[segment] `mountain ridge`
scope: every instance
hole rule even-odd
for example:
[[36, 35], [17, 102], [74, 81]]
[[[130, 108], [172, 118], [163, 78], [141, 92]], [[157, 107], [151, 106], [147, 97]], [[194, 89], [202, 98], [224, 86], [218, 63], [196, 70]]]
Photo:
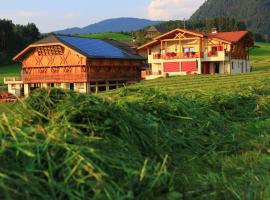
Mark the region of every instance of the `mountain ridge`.
[[232, 17], [238, 20], [244, 21], [248, 29], [256, 33], [260, 33], [270, 35], [270, 0], [207, 0], [191, 17], [191, 19], [207, 19], [215, 17]]
[[54, 31], [54, 33], [61, 34], [82, 34], [95, 33], [116, 32], [125, 32], [136, 31], [151, 25], [156, 25], [162, 22], [163, 21], [154, 21], [146, 19], [135, 18], [127, 17], [122, 17], [120, 18], [116, 18], [108, 19], [80, 28], [78, 27], [70, 28], [58, 31]]

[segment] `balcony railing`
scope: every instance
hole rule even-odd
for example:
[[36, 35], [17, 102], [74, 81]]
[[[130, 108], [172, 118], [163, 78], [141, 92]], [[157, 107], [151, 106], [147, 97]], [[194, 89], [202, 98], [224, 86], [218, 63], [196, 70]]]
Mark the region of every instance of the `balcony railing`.
[[11, 83], [22, 82], [22, 78], [20, 77], [4, 77], [4, 83], [6, 84]]
[[218, 55], [218, 51], [212, 51], [208, 52], [208, 57], [217, 57]]
[[153, 59], [162, 59], [166, 60], [181, 59], [186, 59], [199, 58], [203, 58], [204, 56], [202, 52], [193, 52], [179, 53], [171, 52], [167, 52], [164, 54], [153, 54]]

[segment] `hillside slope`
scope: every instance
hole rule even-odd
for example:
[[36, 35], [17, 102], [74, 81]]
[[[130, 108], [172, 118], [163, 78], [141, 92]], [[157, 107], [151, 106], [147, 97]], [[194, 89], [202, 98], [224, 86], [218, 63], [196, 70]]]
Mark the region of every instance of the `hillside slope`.
[[[0, 173], [0, 199], [29, 199], [35, 197], [34, 199], [126, 199], [134, 200], [149, 199], [163, 200], [194, 199], [224, 200], [241, 199], [269, 199], [270, 141], [269, 135], [270, 127], [270, 102], [269, 73], [264, 76], [259, 75], [248, 80], [256, 82], [253, 86], [247, 85], [245, 75], [234, 76], [238, 82], [241, 77], [242, 86], [234, 87], [234, 82], [225, 80], [234, 78], [232, 76], [178, 77], [157, 80], [114, 91], [108, 97], [102, 96], [68, 93], [54, 89], [50, 91], [38, 90], [28, 99], [14, 107], [0, 119], [1, 158]], [[188, 78], [195, 82], [197, 77], [199, 85], [221, 85], [226, 82], [232, 85], [228, 89], [220, 89], [219, 93], [201, 92], [194, 83], [192, 92], [183, 92], [178, 88], [186, 83]], [[174, 88], [174, 92], [168, 92], [168, 87]], [[157, 87], [149, 84], [161, 82]]]
[[192, 15], [191, 19], [207, 19], [215, 17], [233, 17], [237, 19], [237, 20], [241, 20], [245, 22], [248, 28], [255, 32], [262, 33], [270, 35], [270, 0], [208, 0]]
[[[269, 68], [261, 69], [257, 72], [233, 75], [184, 76], [164, 78], [139, 83], [132, 86], [97, 95], [78, 94], [55, 89], [51, 90], [37, 90], [27, 100], [6, 106], [0, 104], [0, 138], [1, 142], [0, 161], [0, 199], [128, 199], [132, 200], [151, 199], [164, 200], [192, 199], [227, 200], [242, 199], [249, 200], [256, 199], [260, 200], [269, 199], [270, 161], [270, 72]], [[268, 59], [269, 45], [262, 43], [252, 50], [252, 58], [264, 66], [270, 62], [261, 63], [264, 58]]]
[[116, 18], [114, 19], [109, 19], [81, 28], [75, 27], [77, 28], [72, 28], [59, 31], [55, 31], [55, 33], [66, 34], [82, 34], [95, 33], [116, 32], [126, 32], [135, 31], [144, 28], [148, 26], [155, 25], [161, 23], [161, 21], [153, 21], [145, 19], [131, 18]]

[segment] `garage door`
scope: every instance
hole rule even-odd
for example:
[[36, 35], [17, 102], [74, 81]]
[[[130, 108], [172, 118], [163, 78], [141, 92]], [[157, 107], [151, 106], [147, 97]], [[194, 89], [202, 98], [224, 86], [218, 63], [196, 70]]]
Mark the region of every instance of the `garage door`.
[[164, 63], [164, 71], [165, 73], [174, 72], [180, 72], [180, 62], [166, 62], [168, 63]]
[[195, 61], [191, 61], [193, 62], [182, 62], [182, 72], [192, 72], [197, 71], [197, 62]]

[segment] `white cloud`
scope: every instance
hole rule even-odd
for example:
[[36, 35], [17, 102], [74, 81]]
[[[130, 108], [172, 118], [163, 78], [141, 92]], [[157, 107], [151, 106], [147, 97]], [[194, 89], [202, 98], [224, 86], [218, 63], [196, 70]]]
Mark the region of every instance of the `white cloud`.
[[177, 19], [189, 18], [202, 4], [205, 0], [151, 0], [151, 2], [149, 6], [148, 7], [148, 14], [151, 19], [160, 20], [160, 19], [164, 20]]

